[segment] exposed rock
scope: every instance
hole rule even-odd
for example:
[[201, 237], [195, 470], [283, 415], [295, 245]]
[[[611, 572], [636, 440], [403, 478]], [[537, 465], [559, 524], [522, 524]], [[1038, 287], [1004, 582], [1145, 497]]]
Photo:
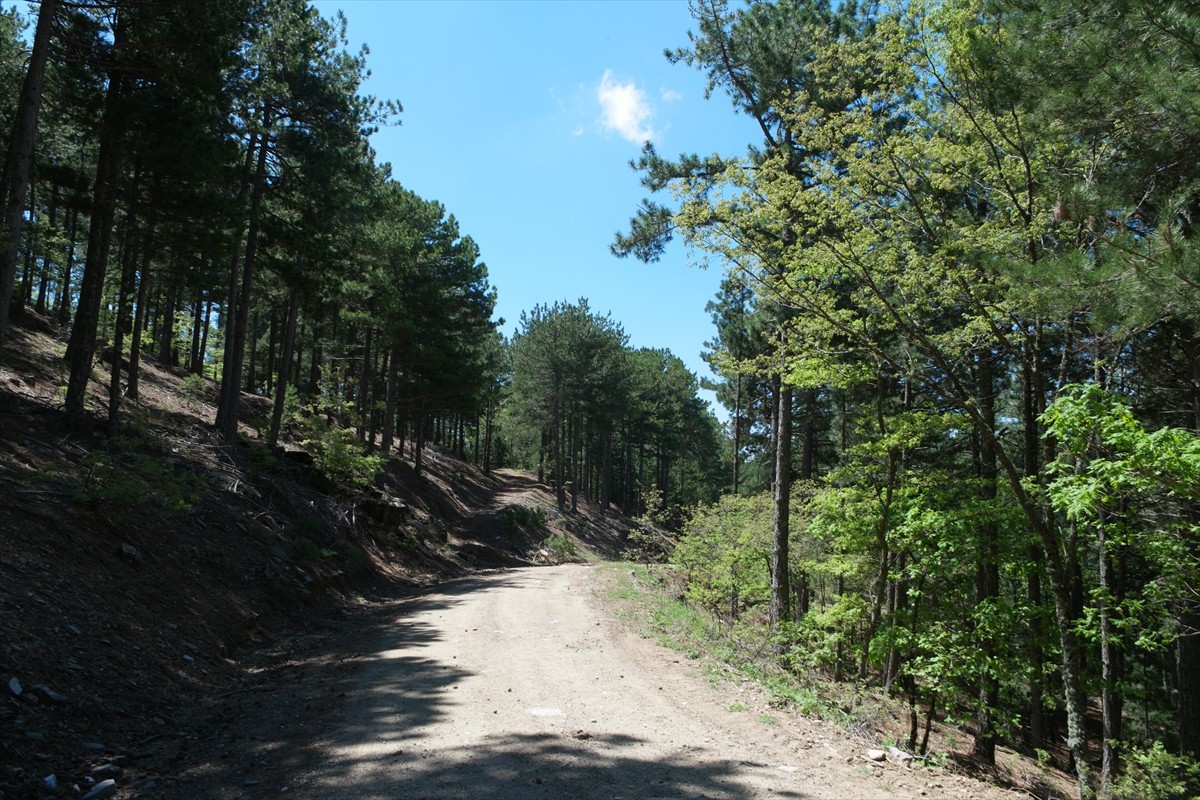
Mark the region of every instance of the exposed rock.
[[907, 764], [914, 760], [914, 756], [893, 746], [888, 748], [888, 754], [891, 759], [901, 764]]
[[101, 798], [105, 798], [113, 796], [117, 790], [116, 782], [112, 779], [107, 779], [97, 784], [89, 791], [83, 795], [82, 800], [101, 800]]
[[49, 789], [54, 790], [58, 788], [58, 780], [55, 774], [51, 774], [44, 777], [42, 781], [43, 785]]
[[19, 681], [16, 677], [12, 677], [8, 683], [9, 691], [15, 696], [19, 697], [22, 695], [23, 691], [22, 687]]
[[886, 759], [886, 755], [885, 751], [877, 749], [871, 749], [866, 751], [866, 758], [871, 761], [876, 762], [881, 762]]
[[121, 555], [136, 562], [141, 562], [142, 558], [140, 551], [135, 547], [127, 543], [123, 543], [120, 549]]
[[90, 742], [85, 742], [83, 745], [84, 749], [97, 752], [102, 751], [106, 749], [104, 744], [100, 743]]
[[47, 700], [56, 703], [63, 703], [67, 702], [67, 698], [51, 689], [43, 684], [36, 684], [30, 687], [30, 692]]
[[111, 763], [106, 764], [96, 767], [91, 770], [91, 774], [95, 777], [100, 779], [120, 777], [123, 773], [123, 769], [118, 765]]
[[363, 500], [360, 506], [364, 514], [375, 523], [384, 526], [393, 526], [401, 524], [408, 515], [409, 509], [408, 505], [399, 498], [386, 495], [381, 495]]

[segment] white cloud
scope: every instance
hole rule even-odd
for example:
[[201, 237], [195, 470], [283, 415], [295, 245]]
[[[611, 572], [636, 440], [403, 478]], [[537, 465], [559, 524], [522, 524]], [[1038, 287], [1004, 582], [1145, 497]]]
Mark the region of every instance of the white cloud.
[[683, 95], [679, 92], [673, 89], [661, 88], [660, 93], [661, 99], [665, 102], [676, 102], [683, 99]]
[[624, 138], [639, 145], [655, 138], [657, 132], [648, 124], [653, 115], [653, 110], [646, 98], [645, 93], [632, 82], [621, 83], [613, 79], [611, 70], [606, 70], [601, 79], [597, 95], [602, 108], [601, 123], [607, 128], [615, 131]]

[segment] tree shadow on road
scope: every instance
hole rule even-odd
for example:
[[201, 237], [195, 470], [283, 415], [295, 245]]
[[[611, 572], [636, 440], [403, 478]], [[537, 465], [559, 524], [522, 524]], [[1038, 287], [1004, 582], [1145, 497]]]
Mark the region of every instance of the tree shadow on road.
[[[635, 753], [648, 742], [637, 737], [597, 735], [579, 739], [571, 734], [546, 733], [514, 734], [482, 738], [477, 745], [450, 756], [445, 753], [428, 754], [401, 748], [386, 756], [375, 756], [358, 764], [343, 762], [322, 765], [310, 784], [292, 786], [293, 796], [326, 798], [341, 797], [371, 800], [434, 798], [487, 798], [491, 800], [522, 800], [529, 798], [617, 799], [640, 800], [652, 798], [727, 798], [737, 800], [763, 795], [738, 780], [748, 770], [771, 770], [765, 765], [749, 765], [724, 759], [719, 753], [691, 751], [678, 757], [649, 759]], [[808, 796], [798, 790], [775, 788], [770, 796], [800, 800]]]
[[[134, 796], [208, 798], [234, 800], [280, 797], [326, 799], [466, 798], [492, 800], [527, 798], [753, 798], [761, 795], [742, 780], [749, 770], [774, 775], [772, 796], [800, 800], [807, 796], [794, 788], [798, 776], [780, 774], [773, 766], [734, 761], [720, 751], [685, 747], [665, 758], [648, 741], [635, 736], [549, 730], [533, 733], [478, 734], [476, 743], [458, 750], [430, 750], [423, 740], [423, 730], [450, 714], [460, 702], [456, 687], [476, 672], [424, 655], [421, 650], [451, 635], [420, 619], [524, 580], [520, 573], [496, 573], [449, 582], [434, 592], [395, 600], [364, 613], [366, 619], [351, 620], [353, 636], [315, 638], [307, 655], [293, 655], [252, 680], [263, 680], [259, 688], [227, 697], [215, 711], [216, 728], [183, 743], [175, 758], [182, 768], [177, 778], [162, 777], [155, 793]], [[385, 661], [387, 679], [374, 679]]]

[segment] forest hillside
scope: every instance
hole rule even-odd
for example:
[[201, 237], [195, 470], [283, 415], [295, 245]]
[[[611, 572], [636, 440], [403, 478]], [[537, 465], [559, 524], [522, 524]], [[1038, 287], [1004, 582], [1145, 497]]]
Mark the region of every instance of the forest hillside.
[[4, 700], [0, 705], [0, 797], [53, 796], [44, 781], [52, 774], [64, 788], [114, 760], [141, 781], [122, 780], [135, 789], [179, 759], [199, 725], [211, 726], [212, 704], [232, 694], [250, 694], [307, 634], [335, 629], [353, 605], [480, 569], [618, 554], [627, 520], [584, 503], [568, 518], [547, 515], [555, 500], [537, 481], [508, 470], [489, 475], [432, 443], [426, 447], [424, 474], [416, 476], [411, 459], [392, 455], [376, 490], [349, 490], [333, 481], [289, 428], [276, 448], [267, 448], [253, 431], [263, 425], [270, 408], [262, 398], [244, 397], [242, 428], [248, 439], [246, 458], [232, 461], [212, 428], [214, 383], [189, 381], [185, 371], [144, 360], [141, 401], [128, 404], [123, 436], [105, 437], [100, 426], [67, 429], [62, 423], [63, 346], [46, 320], [28, 313], [19, 317], [0, 367], [0, 652]]

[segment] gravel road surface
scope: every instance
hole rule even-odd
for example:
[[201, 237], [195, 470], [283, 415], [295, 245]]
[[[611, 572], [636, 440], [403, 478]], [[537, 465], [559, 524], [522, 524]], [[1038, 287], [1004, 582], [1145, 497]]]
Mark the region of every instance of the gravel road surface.
[[395, 623], [381, 630], [379, 643], [361, 655], [353, 689], [335, 700], [342, 706], [325, 715], [320, 762], [295, 776], [287, 790], [292, 797], [377, 799], [460, 798], [503, 800], [522, 798], [875, 798], [879, 797], [1012, 798], [1016, 795], [961, 777], [865, 760], [865, 745], [827, 724], [790, 716], [782, 721], [753, 707], [762, 698], [733, 683], [711, 682], [688, 659], [632, 632], [608, 613], [599, 597], [613, 576], [586, 565], [503, 570], [456, 582], [397, 603]]

